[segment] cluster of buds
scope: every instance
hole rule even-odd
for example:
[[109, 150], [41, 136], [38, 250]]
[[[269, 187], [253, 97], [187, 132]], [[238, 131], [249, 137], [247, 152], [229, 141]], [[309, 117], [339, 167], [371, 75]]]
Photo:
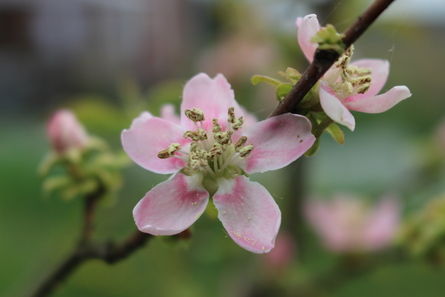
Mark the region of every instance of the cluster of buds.
[[[128, 158], [124, 154], [116, 155], [111, 152], [107, 144], [99, 138], [88, 135], [84, 128], [71, 111], [63, 109], [55, 112], [50, 119], [47, 126], [47, 135], [51, 145], [52, 149], [48, 154], [41, 164], [39, 172], [45, 179], [43, 183], [43, 192], [47, 196], [56, 191], [63, 199], [68, 200], [81, 196], [83, 197], [94, 193], [97, 196], [101, 196], [105, 201], [113, 202], [116, 191], [120, 188], [121, 182], [120, 168], [128, 162]], [[62, 171], [54, 169], [62, 167]]]

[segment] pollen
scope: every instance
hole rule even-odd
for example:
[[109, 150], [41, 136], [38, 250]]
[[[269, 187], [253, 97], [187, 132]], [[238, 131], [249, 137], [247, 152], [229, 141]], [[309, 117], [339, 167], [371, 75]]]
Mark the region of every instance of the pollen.
[[353, 95], [366, 93], [369, 89], [372, 83], [371, 69], [367, 68], [359, 68], [353, 65], [349, 65], [352, 56], [353, 54], [354, 48], [351, 44], [351, 47], [341, 56], [339, 60], [335, 65], [338, 68], [340, 68], [340, 72], [336, 82], [333, 83], [332, 87], [335, 93], [342, 99], [346, 98]]
[[212, 118], [212, 126], [208, 127], [208, 123], [203, 122], [206, 118], [203, 111], [197, 108], [186, 109], [185, 114], [187, 118], [194, 122], [195, 130], [184, 131], [183, 138], [191, 141], [190, 145], [183, 145], [183, 147], [175, 143], [158, 153], [158, 158], [165, 159], [171, 157], [175, 157], [180, 159], [188, 164], [180, 171], [189, 176], [200, 172], [204, 177], [209, 176], [211, 181], [217, 178], [234, 178], [244, 173], [239, 164], [240, 161], [246, 158], [252, 153], [255, 146], [251, 143], [247, 145], [248, 137], [242, 136], [237, 139], [233, 139], [236, 131], [243, 128], [244, 120], [242, 116], [237, 119], [234, 107], [229, 107], [227, 114], [227, 123], [222, 122], [217, 118]]

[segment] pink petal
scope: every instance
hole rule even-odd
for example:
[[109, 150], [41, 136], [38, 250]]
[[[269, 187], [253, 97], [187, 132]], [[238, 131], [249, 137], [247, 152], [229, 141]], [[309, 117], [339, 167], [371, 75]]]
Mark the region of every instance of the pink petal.
[[389, 63], [387, 60], [373, 59], [363, 59], [355, 61], [350, 64], [359, 68], [367, 68], [371, 70], [371, 74], [372, 80], [370, 89], [364, 94], [359, 94], [346, 98], [344, 102], [356, 102], [377, 95], [386, 83], [389, 73]]
[[375, 250], [383, 248], [388, 245], [395, 235], [399, 224], [400, 210], [400, 205], [397, 199], [390, 197], [381, 200], [372, 213], [363, 233], [363, 246], [370, 250]]
[[355, 120], [353, 116], [336, 95], [332, 89], [328, 86], [324, 82], [320, 81], [320, 90], [319, 88], [320, 103], [325, 113], [334, 121], [341, 124], [347, 126], [352, 132], [355, 128]]
[[254, 148], [251, 154], [245, 159], [243, 164], [240, 164], [247, 173], [264, 172], [270, 170], [275, 170], [284, 167], [297, 159], [301, 156], [311, 147], [316, 138], [311, 134], [311, 124], [309, 120], [302, 116], [288, 113], [267, 119], [251, 126], [244, 134], [247, 138], [247, 144], [253, 143]]
[[165, 119], [176, 124], [180, 124], [180, 120], [179, 116], [175, 113], [175, 108], [173, 104], [164, 104], [161, 108], [161, 118]]
[[153, 117], [147, 118], [145, 114], [134, 120], [129, 130], [123, 130], [121, 137], [123, 148], [132, 160], [142, 167], [156, 173], [167, 174], [176, 172], [181, 168], [185, 166], [185, 162], [177, 158], [173, 157], [166, 159], [161, 159], [157, 156], [160, 151], [167, 148], [173, 143], [178, 143], [182, 146], [186, 146], [189, 141], [183, 138], [183, 131], [180, 126], [161, 118]]
[[214, 203], [218, 211], [218, 217], [231, 238], [239, 245], [245, 249], [254, 253], [265, 253], [270, 251], [274, 246], [275, 242], [275, 238], [278, 232], [281, 221], [281, 213], [275, 201], [264, 187], [258, 183], [249, 181], [245, 176], [240, 176], [235, 179], [228, 180], [219, 178], [218, 183], [219, 188], [213, 197]]
[[388, 110], [401, 101], [411, 96], [409, 89], [405, 86], [396, 86], [391, 89], [387, 92], [376, 96], [363, 99], [359, 101], [350, 102], [344, 103], [348, 109], [368, 113], [380, 113]]
[[227, 113], [229, 107], [235, 107], [235, 112], [236, 118], [245, 115], [235, 100], [234, 93], [226, 79], [222, 74], [218, 74], [213, 80], [206, 74], [200, 73], [188, 81], [184, 87], [183, 96], [183, 100], [181, 106], [181, 125], [189, 129], [195, 129], [193, 122], [184, 115], [184, 111], [187, 109], [198, 108], [204, 112], [205, 117], [204, 126], [206, 130], [212, 129], [212, 119], [215, 118], [220, 119], [220, 124], [224, 129], [227, 124]]
[[343, 252], [355, 248], [354, 243], [350, 241], [355, 234], [351, 234], [351, 226], [348, 225], [344, 218], [345, 214], [342, 205], [343, 201], [335, 201], [331, 202], [323, 201], [307, 201], [304, 206], [304, 210], [306, 218], [321, 238], [325, 246], [330, 250], [337, 252]]
[[315, 52], [319, 44], [311, 42], [311, 39], [317, 34], [320, 29], [320, 26], [316, 14], [311, 14], [306, 16], [300, 22], [297, 18], [297, 26], [299, 27], [298, 32], [298, 41], [300, 46], [302, 50], [309, 62], [312, 62]]
[[185, 230], [197, 220], [204, 211], [208, 202], [209, 195], [207, 191], [202, 187], [199, 175], [189, 177], [182, 174], [175, 174], [168, 180], [157, 185], [145, 195], [134, 208], [133, 215], [137, 226], [140, 231], [154, 235], [170, 235], [177, 234]]

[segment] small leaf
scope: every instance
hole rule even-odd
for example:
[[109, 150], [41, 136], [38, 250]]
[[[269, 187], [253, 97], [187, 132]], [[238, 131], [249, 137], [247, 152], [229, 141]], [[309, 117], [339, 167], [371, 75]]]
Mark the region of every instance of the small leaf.
[[283, 83], [280, 81], [270, 77], [259, 75], [254, 75], [251, 79], [251, 81], [253, 85], [257, 85], [258, 83], [263, 82], [271, 85], [276, 87]]
[[289, 93], [292, 88], [292, 85], [290, 84], [284, 83], [279, 85], [278, 85], [276, 89], [276, 96], [279, 101], [283, 100], [285, 96]]
[[44, 180], [42, 187], [43, 192], [45, 196], [48, 196], [53, 191], [73, 185], [73, 181], [70, 177], [66, 176], [57, 176], [53, 177], [50, 177]]
[[286, 74], [289, 79], [295, 81], [295, 82], [299, 80], [302, 76], [301, 73], [297, 70], [293, 68], [289, 67], [286, 70]]
[[343, 145], [345, 140], [345, 137], [343, 132], [337, 124], [331, 124], [326, 130], [333, 138], [338, 144]]
[[320, 145], [320, 138], [317, 138], [312, 147], [304, 154], [306, 157], [310, 157], [315, 154], [318, 150]]

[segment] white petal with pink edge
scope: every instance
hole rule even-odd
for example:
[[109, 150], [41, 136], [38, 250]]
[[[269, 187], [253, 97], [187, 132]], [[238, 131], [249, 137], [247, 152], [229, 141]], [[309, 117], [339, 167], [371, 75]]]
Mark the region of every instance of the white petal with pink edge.
[[312, 62], [316, 50], [318, 46], [318, 44], [311, 41], [313, 37], [317, 34], [320, 29], [320, 26], [316, 14], [311, 14], [305, 16], [302, 20], [300, 19], [297, 20], [298, 32], [298, 41], [300, 46], [302, 50], [309, 62]]
[[246, 136], [248, 144], [253, 143], [254, 147], [252, 153], [239, 165], [249, 174], [253, 173], [279, 169], [291, 163], [301, 156], [313, 145], [315, 138], [311, 133], [311, 124], [309, 120], [302, 116], [288, 113], [267, 119], [253, 125], [245, 131], [244, 136]]
[[325, 82], [320, 81], [320, 90], [319, 88], [320, 103], [325, 113], [334, 121], [341, 124], [347, 126], [352, 132], [355, 128], [355, 120], [353, 116], [349, 111], [342, 103], [331, 88], [324, 83]]
[[162, 150], [167, 148], [173, 143], [179, 143], [181, 146], [186, 145], [191, 141], [183, 139], [183, 129], [178, 125], [164, 119], [144, 115], [135, 120], [129, 130], [124, 130], [121, 135], [123, 147], [132, 160], [142, 167], [153, 172], [163, 174], [175, 173], [181, 168], [185, 166], [186, 162], [177, 158], [173, 157], [166, 159], [160, 159], [157, 154]]
[[157, 185], [145, 195], [134, 208], [133, 215], [137, 226], [140, 231], [154, 235], [172, 235], [177, 234], [183, 231], [193, 224], [203, 213], [208, 202], [209, 195], [207, 191], [202, 187], [199, 175], [189, 177], [179, 173], [173, 176], [168, 180]]
[[244, 176], [240, 176], [235, 179], [228, 180], [219, 178], [218, 183], [219, 188], [213, 197], [214, 203], [218, 211], [218, 217], [231, 238], [239, 245], [245, 249], [254, 253], [265, 253], [269, 251], [274, 247], [276, 235], [277, 235], [281, 221], [281, 213], [277, 205], [272, 197], [264, 187], [258, 183], [251, 181]]
[[188, 81], [184, 87], [183, 96], [183, 100], [181, 106], [181, 125], [188, 129], [194, 129], [195, 127], [193, 122], [184, 115], [185, 109], [190, 109], [197, 108], [203, 111], [205, 116], [204, 127], [207, 130], [212, 128], [212, 119], [216, 118], [220, 120], [220, 124], [224, 129], [227, 124], [227, 113], [229, 107], [234, 107], [236, 116], [239, 117], [243, 115], [243, 110], [240, 109], [238, 104], [235, 99], [233, 90], [232, 90], [230, 85], [222, 74], [218, 74], [215, 78], [211, 78], [206, 74], [200, 73]]
[[390, 109], [398, 103], [403, 100], [410, 97], [411, 93], [409, 89], [405, 86], [396, 86], [391, 89], [387, 92], [376, 96], [363, 99], [359, 101], [347, 102], [344, 103], [347, 108], [351, 110], [358, 111], [366, 113], [379, 113], [384, 112]]

